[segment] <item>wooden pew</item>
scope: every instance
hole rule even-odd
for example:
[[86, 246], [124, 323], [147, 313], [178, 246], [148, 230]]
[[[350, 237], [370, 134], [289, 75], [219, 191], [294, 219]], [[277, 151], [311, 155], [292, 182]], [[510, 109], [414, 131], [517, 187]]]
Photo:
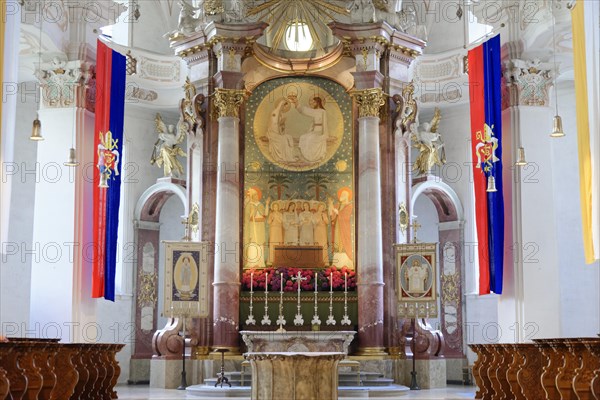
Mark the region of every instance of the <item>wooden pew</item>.
[[511, 351], [513, 355], [512, 361], [508, 366], [506, 372], [507, 381], [510, 388], [510, 392], [512, 395], [514, 400], [527, 400], [527, 399], [522, 392], [518, 382], [518, 373], [523, 367], [525, 363], [525, 356], [519, 348], [520, 344], [506, 344], [507, 348], [506, 351]]
[[475, 398], [485, 400], [503, 400], [507, 399], [526, 400], [534, 399], [563, 400], [584, 400], [599, 399], [600, 389], [600, 338], [573, 338], [571, 339], [535, 339], [534, 343], [516, 344], [475, 344], [469, 346], [478, 356], [473, 368], [473, 376], [478, 387]]
[[520, 354], [524, 357], [524, 362], [517, 374], [517, 378], [520, 389], [521, 392], [526, 399], [545, 399], [545, 394], [542, 385], [540, 377], [542, 370], [542, 355], [537, 346], [532, 343], [522, 344], [514, 345], [516, 349], [520, 350]]
[[84, 344], [59, 344], [57, 340], [13, 339], [9, 342], [0, 342], [0, 400], [7, 398], [14, 400], [64, 400], [68, 399], [79, 400], [110, 400], [118, 397], [114, 389], [121, 371], [116, 360], [116, 353], [123, 349], [123, 344], [100, 344], [96, 343]]

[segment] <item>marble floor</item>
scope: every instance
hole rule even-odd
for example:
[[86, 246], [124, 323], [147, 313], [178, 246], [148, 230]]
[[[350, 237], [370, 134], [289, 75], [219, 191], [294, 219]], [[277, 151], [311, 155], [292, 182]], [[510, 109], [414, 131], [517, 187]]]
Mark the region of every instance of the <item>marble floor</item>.
[[[128, 400], [166, 400], [189, 399], [202, 399], [199, 397], [190, 395], [183, 391], [174, 390], [152, 389], [147, 386], [137, 386], [119, 385], [117, 388], [118, 398]], [[438, 400], [451, 400], [474, 399], [475, 391], [475, 387], [463, 386], [449, 386], [444, 389], [438, 389], [415, 391], [408, 392], [406, 395], [401, 396], [401, 399]], [[239, 400], [250, 400], [246, 397], [235, 397]], [[343, 397], [341, 400], [351, 399]]]

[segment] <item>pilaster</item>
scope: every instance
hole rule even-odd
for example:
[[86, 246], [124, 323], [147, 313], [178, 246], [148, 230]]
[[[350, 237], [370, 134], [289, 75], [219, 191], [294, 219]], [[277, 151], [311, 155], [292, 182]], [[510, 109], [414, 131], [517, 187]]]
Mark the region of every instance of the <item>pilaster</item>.
[[[554, 310], [559, 310], [559, 296], [553, 299], [541, 298], [535, 294], [545, 291], [559, 292], [559, 267], [555, 221], [554, 190], [553, 186], [552, 141], [557, 140], [549, 137], [552, 127], [553, 112], [549, 106], [549, 88], [553, 81], [554, 73], [551, 65], [537, 60], [525, 60], [516, 58], [504, 60], [505, 70], [506, 95], [503, 107], [503, 164], [510, 167], [510, 173], [504, 173], [506, 242], [512, 248], [505, 260], [505, 289], [502, 297], [498, 299], [498, 321], [502, 329], [513, 329], [515, 341], [522, 341], [528, 333], [526, 329], [533, 323], [539, 330], [535, 337], [551, 337], [560, 335], [560, 321]], [[523, 167], [515, 166], [519, 147], [525, 147], [528, 164]]]
[[[93, 242], [92, 231], [87, 229], [92, 201], [88, 167], [94, 163], [94, 124], [95, 82], [93, 78], [93, 67], [86, 61], [55, 61], [40, 64], [37, 75], [40, 80], [42, 94], [39, 115], [45, 140], [38, 148], [37, 161], [41, 168], [38, 174], [35, 195], [33, 241], [43, 248], [55, 248], [55, 252], [43, 254], [32, 264], [30, 316], [30, 325], [49, 323], [62, 325], [77, 324], [83, 326], [89, 322], [95, 322], [95, 303], [90, 297], [91, 261], [88, 251]], [[63, 166], [62, 160], [66, 161], [69, 147], [74, 147], [80, 165], [76, 167]], [[65, 340], [80, 341], [90, 340], [81, 329], [73, 329]], [[48, 286], [49, 280], [56, 283]], [[62, 204], [58, 209], [54, 204]], [[46, 304], [54, 304], [49, 309]]]

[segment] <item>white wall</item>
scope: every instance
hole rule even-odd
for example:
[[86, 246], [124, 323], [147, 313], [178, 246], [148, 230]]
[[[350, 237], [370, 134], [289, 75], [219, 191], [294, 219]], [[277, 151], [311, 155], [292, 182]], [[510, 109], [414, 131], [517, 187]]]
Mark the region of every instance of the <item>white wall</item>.
[[563, 120], [563, 126], [566, 136], [560, 139], [552, 139], [552, 152], [551, 156], [553, 168], [554, 191], [553, 196], [556, 209], [556, 236], [559, 244], [558, 251], [559, 266], [561, 330], [560, 334], [564, 337], [583, 336], [595, 336], [600, 330], [600, 262], [589, 265], [585, 264], [583, 247], [578, 174], [578, 161], [574, 87], [572, 80], [558, 84], [559, 112]]
[[31, 261], [33, 256], [25, 252], [32, 248], [33, 216], [33, 199], [35, 195], [37, 144], [29, 139], [33, 120], [37, 109], [37, 104], [33, 97], [24, 98], [20, 94], [17, 103], [15, 138], [15, 159], [12, 171], [12, 186], [10, 216], [10, 224], [6, 243], [2, 245], [8, 252], [2, 255], [0, 273], [0, 321], [2, 325], [0, 332], [17, 336], [23, 336], [29, 323], [29, 307], [31, 291]]

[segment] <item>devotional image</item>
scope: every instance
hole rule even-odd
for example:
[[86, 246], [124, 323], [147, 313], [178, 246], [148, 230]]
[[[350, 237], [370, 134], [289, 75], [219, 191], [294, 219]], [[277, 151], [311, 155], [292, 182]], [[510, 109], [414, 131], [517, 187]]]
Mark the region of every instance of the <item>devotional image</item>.
[[332, 265], [354, 269], [355, 226], [354, 217], [354, 170], [351, 119], [351, 99], [343, 88], [334, 82], [317, 78], [283, 78], [266, 82], [256, 89], [248, 101], [245, 144], [245, 178], [243, 216], [244, 268], [287, 267], [323, 268]]
[[198, 287], [199, 277], [198, 268], [199, 262], [198, 258], [199, 254], [198, 252], [187, 252], [173, 251], [173, 258], [175, 262], [172, 277], [173, 277], [172, 294], [174, 301], [198, 301]]

